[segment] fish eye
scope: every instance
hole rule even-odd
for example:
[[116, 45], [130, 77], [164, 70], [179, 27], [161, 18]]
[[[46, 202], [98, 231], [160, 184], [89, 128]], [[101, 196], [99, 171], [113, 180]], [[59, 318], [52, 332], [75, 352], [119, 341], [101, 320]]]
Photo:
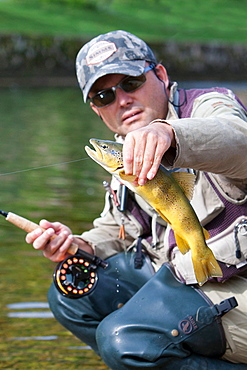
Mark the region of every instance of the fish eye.
[[101, 146], [103, 149], [107, 149], [108, 147], [108, 146], [104, 144], [105, 145], [101, 145]]

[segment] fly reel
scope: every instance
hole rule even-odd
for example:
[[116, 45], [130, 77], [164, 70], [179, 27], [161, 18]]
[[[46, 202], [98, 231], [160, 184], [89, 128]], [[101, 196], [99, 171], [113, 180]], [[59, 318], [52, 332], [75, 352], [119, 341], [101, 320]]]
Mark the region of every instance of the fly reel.
[[80, 298], [92, 292], [96, 285], [98, 280], [97, 271], [98, 266], [105, 268], [107, 267], [107, 262], [103, 261], [98, 257], [87, 253], [81, 250], [78, 250], [77, 254], [73, 256], [67, 258], [63, 261], [58, 264], [53, 276], [55, 284], [59, 292], [64, 296], [71, 298]]

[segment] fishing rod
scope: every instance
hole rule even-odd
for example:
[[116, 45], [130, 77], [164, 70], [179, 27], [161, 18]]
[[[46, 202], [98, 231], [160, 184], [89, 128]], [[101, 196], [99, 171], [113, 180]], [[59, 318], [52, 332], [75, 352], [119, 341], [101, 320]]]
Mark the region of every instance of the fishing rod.
[[[57, 289], [64, 296], [71, 298], [79, 298], [88, 294], [95, 288], [98, 280], [97, 271], [98, 267], [106, 268], [109, 264], [107, 262], [96, 256], [88, 253], [80, 249], [76, 243], [72, 243], [68, 251], [71, 255], [64, 260], [58, 263], [53, 275], [53, 279]], [[5, 217], [6, 220], [23, 230], [29, 233], [38, 228], [42, 229], [44, 231], [39, 225], [29, 220], [14, 213], [0, 210], [0, 214]], [[58, 236], [54, 235], [49, 239], [52, 240]]]

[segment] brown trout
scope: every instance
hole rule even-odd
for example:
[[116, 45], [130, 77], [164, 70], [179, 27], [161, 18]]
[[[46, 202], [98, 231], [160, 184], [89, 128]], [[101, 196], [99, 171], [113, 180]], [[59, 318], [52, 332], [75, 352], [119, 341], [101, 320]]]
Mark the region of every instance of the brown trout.
[[195, 177], [193, 174], [184, 172], [170, 172], [161, 165], [156, 175], [152, 180], [148, 180], [145, 185], [139, 186], [136, 180], [136, 176], [132, 175], [126, 175], [123, 168], [122, 149], [123, 144], [112, 141], [94, 139], [90, 139], [90, 144], [94, 147], [95, 151], [87, 146], [85, 148], [88, 155], [97, 163], [114, 176], [131, 190], [143, 198], [147, 203], [153, 207], [156, 211], [173, 229], [177, 245], [180, 251], [184, 254], [191, 250], [191, 257], [196, 278], [199, 285], [203, 285], [210, 277], [222, 277], [222, 272], [211, 250], [204, 240], [209, 238], [209, 233], [201, 225], [193, 208], [190, 203], [193, 193]]

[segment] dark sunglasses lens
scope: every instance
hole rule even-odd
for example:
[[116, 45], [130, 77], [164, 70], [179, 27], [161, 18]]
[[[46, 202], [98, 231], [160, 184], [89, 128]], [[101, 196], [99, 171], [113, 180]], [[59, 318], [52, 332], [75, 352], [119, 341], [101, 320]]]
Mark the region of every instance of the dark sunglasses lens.
[[115, 100], [115, 92], [111, 89], [107, 89], [100, 92], [93, 97], [92, 100], [93, 104], [97, 106], [98, 107], [102, 107], [107, 105], [111, 103]]
[[[108, 105], [115, 101], [115, 88], [110, 88], [108, 89], [102, 90], [102, 91], [98, 93], [91, 99], [94, 105], [98, 107], [103, 107]], [[136, 90], [143, 85], [146, 80], [146, 78], [144, 74], [141, 75], [136, 77], [132, 76], [126, 78], [116, 87], [120, 87], [126, 92], [132, 92]]]
[[123, 80], [120, 85], [121, 85], [121, 88], [126, 92], [131, 92], [136, 90], [143, 85], [146, 80], [146, 78], [144, 74], [136, 77], [129, 77]]

